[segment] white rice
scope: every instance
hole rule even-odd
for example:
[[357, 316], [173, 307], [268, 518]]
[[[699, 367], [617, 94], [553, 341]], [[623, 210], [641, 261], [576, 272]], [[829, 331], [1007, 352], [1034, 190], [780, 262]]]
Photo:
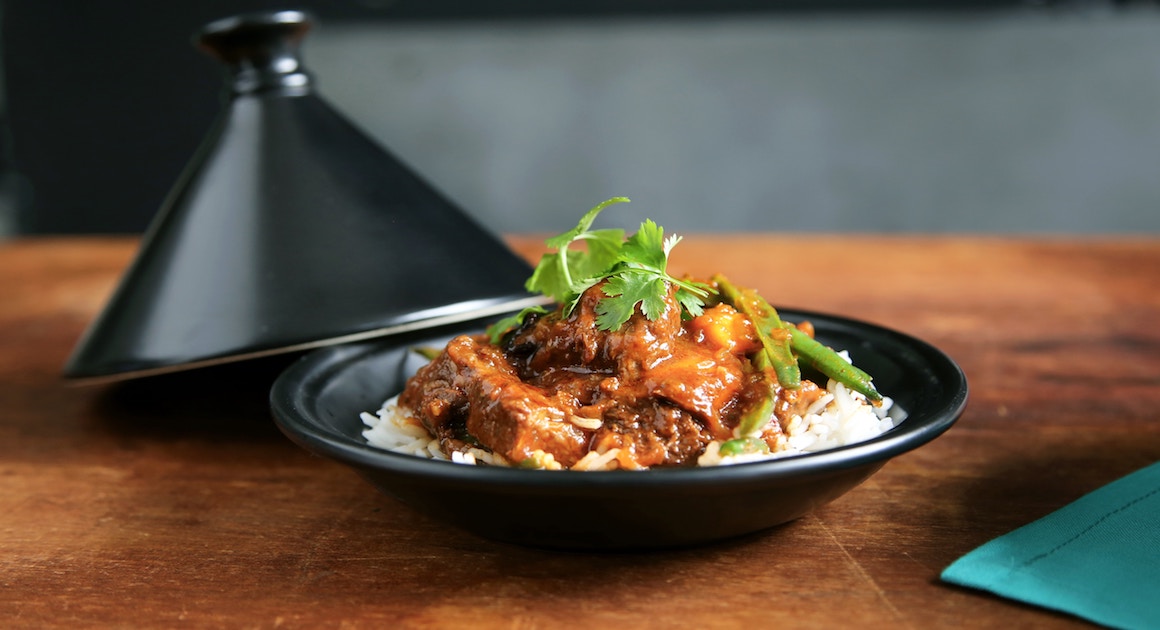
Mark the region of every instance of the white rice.
[[398, 395], [387, 400], [375, 414], [364, 412], [359, 415], [367, 429], [363, 430], [363, 436], [369, 444], [390, 451], [421, 457], [471, 465], [481, 463], [506, 466], [510, 464], [502, 456], [482, 449], [470, 448], [465, 452], [454, 451], [448, 456], [441, 448], [438, 439], [432, 437], [420, 421], [398, 405]]
[[[827, 384], [827, 393], [803, 415], [795, 415], [789, 420], [771, 453], [759, 453], [722, 456], [719, 452], [721, 441], [711, 442], [698, 460], [698, 466], [723, 465], [770, 459], [821, 451], [864, 441], [886, 432], [905, 418], [905, 411], [895, 408], [891, 399], [884, 396], [880, 406], [871, 405], [862, 394], [850, 390], [840, 383], [830, 380]], [[758, 437], [738, 435], [734, 437]]]
[[[826, 393], [801, 416], [792, 416], [771, 452], [722, 456], [719, 451], [722, 441], [712, 441], [698, 460], [698, 466], [717, 466], [772, 459], [820, 451], [868, 440], [887, 431], [905, 419], [906, 412], [894, 406], [892, 399], [884, 396], [881, 405], [871, 405], [863, 395], [829, 379]], [[399, 453], [465, 464], [511, 465], [503, 456], [478, 448], [470, 448], [466, 453], [454, 452], [449, 456], [441, 450], [438, 439], [433, 438], [416, 418], [398, 405], [397, 396], [386, 401], [374, 414], [363, 412], [360, 416], [367, 429], [363, 431], [364, 438], [373, 446]], [[618, 448], [604, 453], [590, 452], [573, 466], [573, 470], [607, 470], [617, 468]], [[542, 453], [544, 468], [561, 468], [550, 456]], [[749, 436], [734, 435], [735, 438], [759, 436], [759, 432]], [[842, 356], [849, 362], [849, 356], [842, 351]]]

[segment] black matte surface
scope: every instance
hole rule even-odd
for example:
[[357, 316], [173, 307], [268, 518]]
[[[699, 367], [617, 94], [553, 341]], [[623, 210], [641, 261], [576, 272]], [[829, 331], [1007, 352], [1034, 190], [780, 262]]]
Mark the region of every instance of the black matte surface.
[[64, 372], [70, 378], [87, 378], [171, 368], [248, 355], [471, 312], [528, 297], [522, 285], [531, 267], [381, 146], [375, 144], [313, 92], [310, 77], [296, 57], [297, 44], [309, 27], [309, 16], [295, 12], [243, 16], [214, 23], [204, 31], [199, 43], [226, 65], [231, 99], [221, 118], [174, 187], [112, 299], [76, 349]]

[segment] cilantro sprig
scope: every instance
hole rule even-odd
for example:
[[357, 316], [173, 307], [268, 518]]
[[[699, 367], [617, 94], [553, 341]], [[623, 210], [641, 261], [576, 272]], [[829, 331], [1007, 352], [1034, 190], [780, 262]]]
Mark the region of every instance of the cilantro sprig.
[[[674, 235], [665, 238], [663, 229], [650, 219], [646, 219], [635, 234], [626, 239], [624, 231], [619, 229], [590, 229], [596, 218], [606, 207], [630, 201], [623, 197], [614, 197], [595, 206], [585, 214], [574, 228], [544, 241], [554, 251], [544, 254], [525, 285], [527, 290], [548, 296], [562, 306], [565, 317], [574, 309], [584, 291], [607, 279], [602, 289], [605, 295], [596, 305], [597, 328], [613, 332], [630, 319], [638, 305], [645, 317], [654, 321], [664, 313], [670, 283], [676, 286], [676, 300], [691, 317], [702, 314], [704, 300], [712, 291], [709, 285], [677, 279], [666, 272], [670, 252], [682, 238]], [[534, 307], [498, 322], [488, 330], [494, 342], [507, 331], [517, 326], [532, 312], [545, 312], [541, 307]], [[587, 246], [583, 249], [571, 249], [579, 241]]]

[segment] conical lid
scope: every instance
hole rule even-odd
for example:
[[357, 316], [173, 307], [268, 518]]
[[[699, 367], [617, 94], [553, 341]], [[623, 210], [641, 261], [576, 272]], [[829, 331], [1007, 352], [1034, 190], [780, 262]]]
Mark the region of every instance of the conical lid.
[[90, 381], [113, 380], [184, 369], [384, 335], [492, 315], [537, 302], [523, 288], [530, 266], [382, 147], [374, 143], [315, 94], [296, 50], [311, 22], [307, 14], [291, 11], [238, 16], [212, 23], [199, 33], [198, 44], [229, 67], [229, 99], [219, 121], [176, 184], [143, 238], [139, 252], [106, 307], [81, 340], [65, 368], [65, 377]]

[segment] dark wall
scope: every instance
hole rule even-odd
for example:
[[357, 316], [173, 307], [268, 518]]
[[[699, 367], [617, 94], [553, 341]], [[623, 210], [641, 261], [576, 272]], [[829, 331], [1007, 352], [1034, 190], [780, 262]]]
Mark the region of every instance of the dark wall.
[[274, 7], [272, 2], [128, 2], [106, 3], [11, 0], [4, 7], [2, 32], [7, 117], [10, 128], [12, 163], [28, 184], [17, 212], [17, 229], [32, 233], [75, 232], [136, 232], [143, 228], [220, 109], [221, 70], [191, 46], [191, 34], [196, 26], [239, 9]]
[[[365, 20], [564, 19], [575, 16], [665, 15], [755, 11], [846, 11], [855, 6], [866, 11], [867, 3], [833, 2], [756, 2], [626, 1], [541, 3], [532, 0], [485, 3], [446, 0], [423, 2], [306, 2], [288, 6], [285, 2], [205, 0], [197, 2], [161, 2], [138, 0], [110, 3], [80, 1], [9, 0], [3, 4], [2, 25], [5, 101], [3, 111], [8, 128], [7, 168], [16, 170], [25, 184], [17, 209], [17, 230], [25, 233], [136, 232], [143, 229], [222, 107], [221, 67], [194, 49], [190, 36], [201, 25], [221, 17], [256, 10], [305, 8], [324, 22]], [[1022, 2], [895, 2], [873, 3], [874, 10], [1011, 7]]]

